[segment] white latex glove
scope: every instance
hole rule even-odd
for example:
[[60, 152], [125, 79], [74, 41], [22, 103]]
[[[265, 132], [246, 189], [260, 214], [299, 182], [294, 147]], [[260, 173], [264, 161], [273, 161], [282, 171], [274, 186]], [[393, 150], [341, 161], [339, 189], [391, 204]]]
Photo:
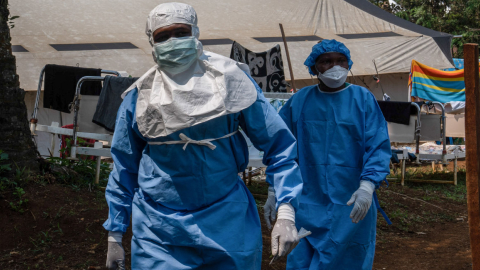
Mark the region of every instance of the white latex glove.
[[268, 197], [266, 202], [264, 206], [263, 205], [264, 212], [264, 216], [266, 223], [268, 229], [271, 230], [272, 229], [272, 225], [270, 224], [275, 221], [276, 217], [276, 202], [274, 188], [269, 186], [268, 191]]
[[278, 219], [274, 226], [271, 236], [272, 255], [280, 257], [288, 255], [296, 246], [300, 240], [298, 234], [295, 224], [295, 214], [294, 209], [292, 205], [288, 203], [282, 203], [279, 207], [278, 215]]
[[123, 232], [109, 232], [108, 241], [108, 251], [107, 255], [106, 268], [110, 270], [125, 270], [125, 254], [124, 250], [122, 246], [122, 242]]
[[360, 187], [355, 191], [350, 199], [347, 203], [348, 207], [354, 203], [355, 204], [351, 212], [350, 217], [353, 223], [357, 223], [365, 217], [369, 210], [371, 206], [373, 197], [373, 193], [375, 189], [375, 185], [370, 181], [362, 180], [360, 183]]

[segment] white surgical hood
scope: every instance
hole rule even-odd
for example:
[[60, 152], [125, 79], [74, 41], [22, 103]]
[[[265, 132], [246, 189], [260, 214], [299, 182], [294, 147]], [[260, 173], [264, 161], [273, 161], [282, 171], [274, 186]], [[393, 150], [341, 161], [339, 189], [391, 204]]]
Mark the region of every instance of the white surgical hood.
[[[198, 52], [199, 58], [185, 71], [175, 75], [170, 74], [162, 70], [156, 65], [148, 71], [128, 89], [122, 94], [122, 98], [134, 88], [138, 88], [138, 96], [136, 104], [136, 119], [139, 130], [144, 137], [151, 138], [163, 137], [185, 128], [196, 125], [221, 116], [239, 112], [254, 103], [257, 97], [257, 93], [255, 85], [248, 76], [249, 70], [248, 66], [217, 54], [205, 51], [200, 47]], [[179, 3], [168, 3], [159, 5], [148, 16], [146, 33], [149, 37], [150, 43], [153, 44], [153, 32], [162, 27], [177, 23], [184, 23], [192, 26], [192, 35], [198, 38], [199, 33], [197, 25], [197, 15], [191, 6]]]

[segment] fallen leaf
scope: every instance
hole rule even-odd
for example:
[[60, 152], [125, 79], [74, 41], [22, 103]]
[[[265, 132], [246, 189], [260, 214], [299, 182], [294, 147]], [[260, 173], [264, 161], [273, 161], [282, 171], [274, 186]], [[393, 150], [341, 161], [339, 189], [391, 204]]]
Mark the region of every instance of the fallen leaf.
[[94, 244], [89, 248], [92, 250], [94, 250], [98, 245], [99, 244]]
[[88, 253], [95, 254], [95, 251], [94, 250], [91, 250], [87, 251]]
[[426, 233], [424, 232], [416, 232], [416, 234], [421, 235], [426, 235]]
[[10, 256], [16, 256], [20, 255], [20, 252], [18, 252], [12, 251], [11, 253], [10, 251]]

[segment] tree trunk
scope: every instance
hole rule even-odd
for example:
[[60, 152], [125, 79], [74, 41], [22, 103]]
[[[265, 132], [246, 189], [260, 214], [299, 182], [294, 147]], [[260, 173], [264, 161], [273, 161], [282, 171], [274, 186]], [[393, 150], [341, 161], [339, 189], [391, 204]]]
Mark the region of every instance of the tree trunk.
[[11, 163], [11, 167], [14, 172], [18, 168], [22, 169], [24, 167], [34, 171], [38, 171], [38, 166], [37, 151], [32, 139], [27, 118], [27, 111], [24, 99], [24, 90], [19, 87], [19, 77], [16, 73], [16, 60], [12, 53], [11, 44], [10, 29], [8, 23], [9, 14], [8, 5], [8, 0], [0, 0], [0, 149], [9, 155], [8, 163]]

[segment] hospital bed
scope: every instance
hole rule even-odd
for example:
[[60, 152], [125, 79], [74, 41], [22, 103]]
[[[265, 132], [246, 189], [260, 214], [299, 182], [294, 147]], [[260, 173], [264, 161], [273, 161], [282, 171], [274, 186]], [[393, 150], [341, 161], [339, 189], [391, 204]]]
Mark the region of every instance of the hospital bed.
[[[451, 153], [447, 153], [446, 136], [455, 137], [464, 137], [464, 115], [451, 115], [445, 116], [445, 110], [442, 103], [436, 102], [425, 102], [420, 106], [426, 106], [433, 105], [442, 111], [438, 114], [421, 114], [421, 108], [414, 102], [412, 106], [416, 105], [419, 109], [415, 126], [416, 131], [414, 135], [412, 131], [414, 127], [398, 124], [388, 123], [389, 129], [389, 133], [391, 142], [408, 143], [415, 141], [416, 147], [415, 152], [417, 159], [417, 165], [422, 161], [431, 161], [433, 164], [438, 161], [446, 165], [450, 159], [454, 161], [454, 181], [434, 180], [408, 179], [408, 181], [413, 182], [444, 183], [457, 185], [457, 171], [458, 173], [457, 160], [460, 158], [465, 158], [465, 152], [456, 149]], [[419, 141], [442, 141], [442, 149], [440, 153], [434, 152], [425, 152], [420, 150]], [[406, 160], [409, 159], [407, 150], [404, 148], [402, 153], [396, 155], [401, 162], [401, 185], [404, 185], [406, 170]], [[389, 180], [396, 180], [396, 178], [386, 178]], [[449, 129], [448, 127], [450, 123], [452, 127]]]
[[[52, 134], [50, 150], [52, 154], [55, 149], [55, 139], [56, 135], [62, 135], [71, 136], [73, 140], [69, 159], [74, 160], [78, 160], [77, 155], [86, 155], [100, 157], [97, 158], [96, 169], [95, 183], [99, 184], [101, 157], [111, 157], [110, 148], [113, 136], [113, 133], [94, 123], [92, 121], [96, 106], [98, 102], [99, 96], [81, 95], [80, 91], [83, 83], [87, 81], [104, 81], [105, 77], [101, 76], [87, 76], [80, 78], [77, 84], [74, 99], [71, 104], [73, 108], [74, 118], [73, 129], [69, 129], [60, 127], [58, 122], [53, 122], [49, 125], [42, 124], [38, 123], [37, 114], [38, 114], [39, 104], [45, 69], [45, 67], [41, 70], [35, 103], [35, 105], [30, 122], [30, 130], [33, 136], [36, 136], [36, 131], [46, 132]], [[97, 140], [93, 147], [81, 147], [77, 145], [78, 138], [91, 139]], [[120, 72], [109, 70], [101, 70], [101, 74], [108, 74], [121, 76]], [[105, 144], [101, 142], [102, 140]]]

